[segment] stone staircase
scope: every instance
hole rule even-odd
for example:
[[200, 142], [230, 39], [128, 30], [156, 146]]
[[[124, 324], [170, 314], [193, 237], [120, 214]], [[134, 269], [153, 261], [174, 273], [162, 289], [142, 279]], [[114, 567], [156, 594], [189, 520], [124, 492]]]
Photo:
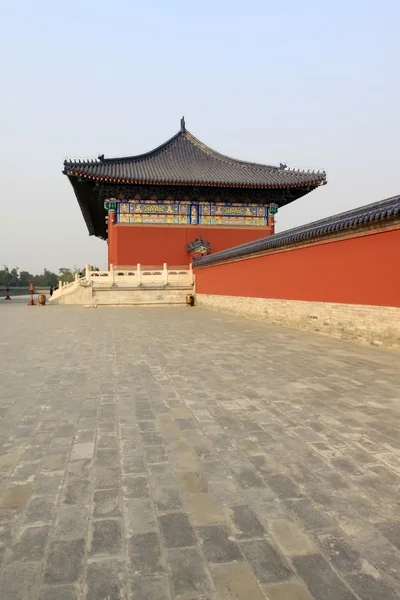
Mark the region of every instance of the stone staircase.
[[76, 277], [73, 282], [66, 284], [61, 283], [50, 300], [52, 304], [79, 305], [87, 307], [110, 306], [181, 305], [186, 304], [186, 295], [193, 293], [194, 285], [194, 277], [191, 265], [187, 268], [170, 268], [165, 264], [159, 268], [147, 268], [137, 264], [135, 268], [121, 270], [111, 267], [110, 271], [94, 271], [87, 265], [84, 277]]

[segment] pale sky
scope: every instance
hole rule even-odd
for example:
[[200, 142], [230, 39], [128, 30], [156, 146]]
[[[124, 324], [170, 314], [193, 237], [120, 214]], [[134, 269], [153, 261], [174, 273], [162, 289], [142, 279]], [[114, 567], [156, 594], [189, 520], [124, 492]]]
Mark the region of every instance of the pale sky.
[[400, 193], [399, 166], [400, 117], [399, 43], [400, 1], [337, 0], [269, 1], [204, 0], [195, 3], [187, 1], [81, 0], [15, 0], [3, 3], [0, 22], [0, 166], [1, 172], [0, 263], [35, 272], [88, 263], [106, 268], [107, 243], [89, 236], [70, 183], [62, 173], [64, 158], [131, 155], [151, 150], [176, 133], [183, 114], [189, 131], [216, 150], [234, 157], [269, 164], [287, 163], [291, 167], [326, 169], [329, 184], [279, 211], [277, 217], [278, 231]]

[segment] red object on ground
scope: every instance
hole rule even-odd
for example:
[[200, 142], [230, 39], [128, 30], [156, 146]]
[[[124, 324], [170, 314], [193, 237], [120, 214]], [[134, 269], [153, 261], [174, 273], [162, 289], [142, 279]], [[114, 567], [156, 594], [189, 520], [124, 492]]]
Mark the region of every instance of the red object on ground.
[[11, 298], [9, 294], [9, 289], [10, 288], [6, 287], [6, 295], [5, 300], [11, 300]]
[[29, 302], [28, 301], [28, 306], [32, 306], [37, 304], [36, 303], [34, 300], [33, 295], [35, 290], [34, 288], [34, 284], [32, 283], [30, 284], [29, 285], [29, 291], [31, 295], [31, 298]]

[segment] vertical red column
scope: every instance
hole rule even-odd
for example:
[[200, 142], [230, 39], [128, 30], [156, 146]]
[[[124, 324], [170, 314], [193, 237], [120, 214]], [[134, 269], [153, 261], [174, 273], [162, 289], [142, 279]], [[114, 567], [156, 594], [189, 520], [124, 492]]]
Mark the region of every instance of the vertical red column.
[[269, 226], [271, 230], [271, 234], [274, 234], [275, 232], [275, 219], [273, 215], [270, 215], [268, 218], [268, 226]]
[[268, 224], [271, 229], [271, 234], [275, 234], [275, 216], [278, 210], [278, 205], [274, 203], [273, 203], [269, 206], [268, 211]]
[[110, 270], [110, 264], [113, 264], [115, 259], [116, 253], [116, 240], [114, 234], [114, 228], [117, 221], [117, 207], [116, 202], [111, 200], [105, 203], [105, 207], [108, 211], [108, 248], [108, 270]]

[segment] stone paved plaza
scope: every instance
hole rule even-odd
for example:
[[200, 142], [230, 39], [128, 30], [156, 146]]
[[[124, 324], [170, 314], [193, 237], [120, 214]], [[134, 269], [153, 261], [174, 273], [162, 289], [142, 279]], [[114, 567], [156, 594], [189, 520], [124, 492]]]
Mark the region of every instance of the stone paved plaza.
[[362, 347], [316, 335], [190, 308], [83, 309], [72, 307], [28, 307], [22, 302], [0, 304], [0, 600], [352, 600], [393, 600], [400, 597], [400, 355], [376, 348]]

